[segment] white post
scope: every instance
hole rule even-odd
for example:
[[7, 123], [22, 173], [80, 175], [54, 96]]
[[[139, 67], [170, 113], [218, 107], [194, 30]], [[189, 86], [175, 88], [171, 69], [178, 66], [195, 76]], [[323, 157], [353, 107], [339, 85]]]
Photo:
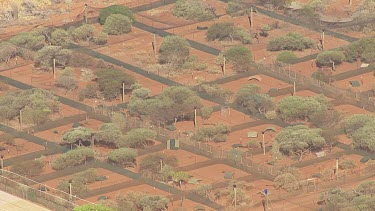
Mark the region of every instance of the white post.
[[156, 57], [156, 36], [154, 32], [153, 36], [154, 50], [154, 54]]
[[296, 83], [297, 82], [293, 81], [293, 96], [295, 96], [296, 90]]
[[4, 156], [2, 154], [1, 157], [1, 174], [3, 175], [4, 164], [3, 163]]
[[125, 84], [123, 81], [122, 86], [122, 102], [126, 101], [125, 100]]
[[88, 21], [87, 18], [87, 12], [88, 14], [87, 10], [87, 6], [89, 5], [85, 4], [85, 21], [86, 25]]
[[349, 0], [349, 6], [352, 6], [352, 0]]
[[254, 23], [253, 18], [253, 6], [251, 6], [250, 11], [250, 26], [251, 24], [250, 29], [252, 33], [253, 31], [253, 27]]
[[72, 194], [72, 180], [69, 180], [69, 195], [71, 201], [73, 199]]
[[56, 70], [56, 60], [57, 59], [53, 58], [53, 78], [55, 79], [56, 78], [55, 74]]
[[195, 130], [197, 127], [197, 110], [198, 109], [194, 108], [194, 124]]
[[233, 187], [234, 193], [234, 206], [236, 209], [237, 199], [237, 193], [236, 186], [234, 183]]
[[20, 109], [19, 114], [20, 125], [20, 129], [21, 131], [23, 127], [22, 120], [22, 109]]
[[264, 156], [266, 154], [265, 145], [265, 133], [263, 130], [262, 135], [262, 140], [263, 152]]
[[339, 158], [336, 158], [336, 179], [338, 179], [338, 175], [339, 165]]
[[324, 50], [325, 44], [325, 30], [323, 30], [322, 33], [322, 50]]
[[223, 75], [225, 75], [226, 67], [226, 58], [224, 55], [223, 60]]
[[163, 161], [164, 160], [160, 159], [160, 167], [161, 171], [163, 167]]

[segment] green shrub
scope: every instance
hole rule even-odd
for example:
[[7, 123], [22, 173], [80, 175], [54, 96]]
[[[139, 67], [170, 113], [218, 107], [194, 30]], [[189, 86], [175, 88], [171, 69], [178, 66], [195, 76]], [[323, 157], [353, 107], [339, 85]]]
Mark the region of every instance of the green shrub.
[[187, 41], [187, 40], [181, 37], [177, 36], [169, 36], [165, 37], [160, 47], [160, 49], [159, 62], [163, 64], [164, 63], [170, 63], [178, 65], [182, 65], [189, 57], [190, 51], [189, 52], [190, 45]]
[[120, 35], [125, 33], [129, 33], [131, 30], [132, 23], [130, 19], [126, 16], [119, 14], [113, 14], [109, 16], [108, 16], [103, 27], [103, 31], [111, 35]]
[[224, 88], [217, 84], [203, 84], [201, 87], [203, 92], [204, 92], [213, 97], [217, 97], [221, 98], [228, 99], [232, 94], [231, 90]]
[[335, 64], [336, 65], [341, 64], [342, 62], [345, 58], [344, 54], [340, 51], [326, 51], [322, 52], [317, 55], [316, 62], [318, 66], [332, 66], [332, 60]]
[[61, 170], [70, 167], [80, 165], [91, 159], [93, 159], [95, 155], [95, 153], [93, 149], [82, 147], [83, 148], [79, 148], [72, 150], [68, 151], [68, 152], [61, 155], [54, 161], [52, 163], [52, 168], [56, 170]]
[[259, 148], [260, 146], [260, 145], [257, 140], [251, 140], [247, 143], [247, 147], [250, 148]]
[[312, 48], [314, 47], [314, 42], [310, 38], [306, 38], [302, 36], [303, 35], [296, 33], [292, 32], [282, 36], [276, 37], [269, 41], [267, 45], [267, 50], [272, 51], [290, 50], [297, 51], [295, 50], [301, 51], [305, 49]]
[[211, 141], [216, 142], [225, 142], [227, 137], [226, 135], [230, 132], [228, 126], [221, 124], [219, 124], [214, 126], [208, 127], [199, 128], [198, 132], [192, 138], [198, 141], [203, 141], [207, 142]]
[[133, 13], [128, 7], [120, 5], [112, 5], [110, 6], [105, 8], [100, 11], [99, 17], [99, 21], [101, 25], [104, 25], [108, 17], [113, 14], [120, 14], [126, 16], [133, 22], [135, 21], [135, 18]]
[[46, 45], [45, 41], [45, 37], [37, 31], [33, 31], [31, 32], [23, 32], [11, 38], [10, 38], [9, 42], [17, 46], [18, 46], [33, 50], [34, 51], [40, 50], [42, 48]]
[[87, 84], [87, 86], [83, 89], [80, 91], [79, 96], [79, 97], [82, 102], [85, 98], [89, 99], [93, 99], [98, 97], [97, 96], [98, 86], [95, 84]]
[[361, 163], [365, 163], [369, 161], [371, 159], [368, 157], [362, 157], [360, 160]]
[[286, 63], [290, 63], [292, 62], [297, 58], [295, 54], [291, 51], [283, 51], [278, 54], [276, 60], [282, 62]]
[[252, 59], [252, 55], [249, 49], [244, 46], [234, 46], [224, 51], [223, 56], [224, 54], [225, 58], [229, 61], [229, 63], [233, 64], [236, 71], [239, 72], [244, 72], [250, 70], [251, 66], [253, 63]]
[[95, 26], [89, 24], [85, 24], [72, 30], [71, 34], [74, 40], [77, 41], [91, 41], [94, 37]]
[[272, 120], [277, 118], [277, 114], [276, 111], [272, 110], [271, 111], [267, 111], [265, 114], [266, 119]]
[[12, 166], [11, 171], [18, 174], [28, 177], [31, 177], [39, 175], [43, 170], [44, 165], [42, 160], [40, 159], [34, 159], [36, 160], [31, 160], [20, 162], [18, 162]]
[[214, 8], [209, 7], [209, 6], [202, 1], [200, 0], [177, 0], [175, 4], [175, 6], [172, 10], [172, 14], [177, 17], [183, 18], [187, 20], [193, 20], [202, 21], [211, 19], [215, 17]]
[[42, 69], [50, 71], [53, 69], [53, 59], [55, 59], [55, 62], [56, 66], [61, 66], [65, 67], [69, 61], [71, 57], [72, 52], [70, 50], [64, 49], [60, 46], [45, 46], [36, 53], [35, 59], [36, 65], [39, 65]]
[[339, 168], [343, 170], [349, 169], [353, 169], [356, 165], [354, 161], [354, 160], [344, 158], [344, 160], [343, 158], [340, 162], [339, 160]]
[[99, 45], [103, 45], [107, 43], [108, 41], [108, 34], [102, 32], [99, 36], [94, 38], [94, 40], [95, 44]]
[[351, 62], [355, 62], [358, 58], [366, 62], [371, 62], [375, 61], [374, 53], [375, 45], [375, 38], [364, 38], [350, 44], [346, 47], [343, 48], [346, 60], [346, 61]]
[[105, 99], [111, 100], [115, 98], [119, 95], [120, 95], [122, 91], [121, 89], [123, 82], [125, 86], [125, 87], [129, 87], [131, 85], [135, 83], [135, 81], [134, 77], [116, 69], [104, 69], [96, 72], [99, 91], [101, 91]]
[[133, 149], [129, 148], [121, 148], [111, 151], [108, 155], [108, 157], [109, 161], [123, 165], [127, 165], [131, 164], [132, 166], [135, 162], [135, 158], [137, 157], [137, 151]]
[[198, 71], [202, 71], [206, 69], [207, 67], [207, 65], [203, 63], [201, 63], [198, 61], [198, 57], [194, 55], [192, 56], [191, 56], [185, 61], [181, 67], [181, 68], [186, 69], [194, 70]]
[[226, 13], [233, 17], [236, 16], [241, 16], [245, 14], [249, 14], [250, 13], [249, 9], [250, 10], [244, 3], [246, 3], [242, 0], [231, 0], [227, 2]]
[[245, 28], [241, 27], [235, 27], [233, 23], [229, 22], [223, 22], [221, 23], [215, 23], [209, 27], [208, 31], [207, 32], [207, 39], [208, 41], [221, 40], [238, 40], [242, 42], [242, 44], [250, 44], [252, 40], [251, 36]]
[[71, 40], [70, 36], [68, 32], [62, 29], [55, 29], [51, 34], [51, 38], [50, 40], [52, 45], [59, 46], [68, 46], [70, 44]]
[[262, 25], [261, 27], [261, 31], [260, 35], [264, 37], [266, 37], [270, 34], [268, 33], [271, 29], [271, 27], [269, 25]]

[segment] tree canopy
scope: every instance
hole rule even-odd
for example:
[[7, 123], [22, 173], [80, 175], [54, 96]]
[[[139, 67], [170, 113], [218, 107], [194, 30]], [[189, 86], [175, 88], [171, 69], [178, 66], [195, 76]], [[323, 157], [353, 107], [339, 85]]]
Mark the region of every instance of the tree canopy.
[[115, 98], [122, 93], [122, 83], [124, 83], [125, 87], [128, 91], [131, 85], [135, 83], [135, 81], [134, 77], [116, 69], [103, 69], [96, 72], [97, 77], [97, 81], [99, 89], [102, 93], [105, 99], [110, 100]]
[[133, 22], [135, 21], [135, 18], [133, 13], [128, 7], [120, 5], [111, 5], [101, 10], [99, 16], [99, 21], [101, 25], [104, 25], [106, 21], [109, 16], [115, 14], [119, 14], [123, 15], [127, 17]]
[[159, 55], [159, 59], [160, 63], [170, 63], [178, 66], [182, 65], [189, 57], [190, 53], [189, 47], [190, 49], [190, 44], [188, 43], [186, 39], [178, 36], [168, 36], [164, 38], [159, 50], [160, 54]]
[[278, 149], [275, 149], [286, 155], [296, 155], [299, 157], [299, 161], [302, 161], [303, 155], [314, 149], [319, 149], [323, 147], [326, 143], [323, 137], [321, 136], [322, 130], [318, 128], [309, 128], [303, 125], [298, 125], [296, 126], [291, 126], [285, 128], [277, 134], [274, 140], [277, 144], [272, 147], [278, 147]]
[[130, 165], [133, 166], [135, 163], [135, 158], [136, 158], [138, 154], [136, 150], [129, 148], [120, 148], [112, 151], [108, 154], [108, 157], [109, 161], [123, 165], [128, 166], [126, 165]]
[[55, 62], [56, 66], [65, 67], [69, 61], [69, 60], [71, 56], [71, 51], [66, 49], [64, 49], [60, 46], [45, 46], [36, 53], [35, 59], [36, 65], [41, 67], [42, 69], [51, 71], [53, 68], [53, 61], [55, 58]]
[[330, 106], [326, 99], [323, 95], [319, 95], [312, 97], [290, 96], [283, 98], [277, 105], [278, 111], [282, 119], [286, 121], [301, 120], [310, 120], [314, 115], [318, 115], [327, 112]]
[[235, 71], [240, 72], [244, 72], [249, 71], [253, 63], [253, 59], [251, 51], [246, 47], [244, 46], [238, 45], [240, 46], [234, 46], [225, 50], [222, 54], [225, 58], [230, 64], [233, 64]]
[[252, 39], [251, 35], [247, 32], [249, 31], [242, 27], [237, 27], [231, 22], [222, 22], [220, 23], [215, 23], [209, 27], [208, 31], [207, 32], [207, 39], [208, 41], [221, 40], [229, 40], [233, 41], [234, 40], [238, 40], [243, 44], [250, 44]]
[[78, 128], [74, 128], [67, 132], [62, 135], [61, 143], [64, 144], [70, 144], [71, 146], [74, 144], [82, 145], [82, 142], [90, 141], [93, 132], [92, 131], [90, 128], [80, 127], [76, 127]]
[[0, 97], [0, 119], [4, 121], [9, 121], [19, 117], [20, 113], [20, 110], [22, 110], [22, 118], [25, 123], [39, 124], [43, 123], [48, 120], [50, 114], [55, 113], [59, 111], [59, 104], [58, 99], [52, 92], [45, 90], [34, 88], [35, 89], [23, 90], [9, 92], [5, 95]]
[[371, 115], [360, 114], [356, 114], [349, 117], [344, 121], [344, 128], [346, 133], [349, 137], [353, 139], [353, 144], [355, 148], [358, 148], [371, 151], [374, 152], [375, 150], [375, 116]]
[[242, 86], [241, 86], [236, 95], [235, 102], [238, 106], [245, 108], [248, 112], [252, 114], [256, 114], [258, 113], [263, 114], [268, 113], [266, 112], [274, 109], [274, 103], [272, 99], [269, 95], [260, 93], [261, 89], [258, 85], [252, 84], [246, 84]]
[[177, 0], [175, 4], [175, 6], [172, 10], [172, 13], [174, 16], [183, 18], [187, 20], [195, 20], [202, 21], [211, 19], [215, 17], [215, 8], [214, 8], [203, 1], [199, 0]]
[[284, 50], [301, 51], [305, 49], [313, 48], [314, 46], [314, 42], [309, 38], [303, 37], [300, 33], [291, 32], [283, 36], [279, 36], [272, 39], [271, 39], [267, 45], [267, 50], [270, 51], [279, 51]]
[[120, 14], [113, 14], [109, 16], [108, 16], [103, 27], [103, 31], [108, 34], [111, 35], [120, 35], [125, 33], [129, 33], [131, 30], [132, 23], [131, 19], [124, 15]]

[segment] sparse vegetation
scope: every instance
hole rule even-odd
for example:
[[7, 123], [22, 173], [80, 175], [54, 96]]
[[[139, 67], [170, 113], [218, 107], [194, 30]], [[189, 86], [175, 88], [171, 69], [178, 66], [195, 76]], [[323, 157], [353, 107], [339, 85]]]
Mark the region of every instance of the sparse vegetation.
[[135, 19], [134, 15], [130, 9], [128, 7], [120, 5], [112, 5], [110, 6], [105, 8], [100, 11], [99, 20], [100, 24], [104, 25], [108, 17], [114, 14], [119, 14], [123, 15], [127, 17], [131, 20], [131, 22], [135, 21]]
[[243, 44], [250, 44], [252, 40], [251, 36], [245, 28], [241, 27], [237, 27], [231, 22], [223, 22], [221, 23], [215, 23], [209, 27], [208, 31], [207, 32], [207, 40], [209, 41], [220, 40], [231, 40], [233, 43], [234, 39], [239, 41]]
[[186, 19], [187, 20], [193, 20], [202, 21], [212, 19], [216, 16], [215, 12], [215, 8], [207, 4], [203, 1], [197, 0], [177, 0], [175, 6], [172, 10], [172, 14], [175, 16]]

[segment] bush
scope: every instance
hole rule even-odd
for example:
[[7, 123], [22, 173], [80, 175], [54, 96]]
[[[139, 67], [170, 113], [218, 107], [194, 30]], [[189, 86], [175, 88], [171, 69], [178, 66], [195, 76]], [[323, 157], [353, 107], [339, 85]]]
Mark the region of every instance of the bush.
[[226, 135], [230, 132], [228, 126], [221, 124], [219, 124], [214, 126], [208, 127], [199, 128], [198, 132], [193, 136], [193, 140], [194, 139], [197, 141], [203, 141], [207, 142], [211, 141], [216, 142], [225, 142], [227, 137]]
[[202, 21], [211, 19], [215, 17], [214, 8], [211, 7], [200, 0], [178, 0], [176, 1], [175, 6], [172, 10], [172, 14], [175, 16], [186, 19], [187, 20], [193, 20]]
[[138, 155], [136, 150], [128, 148], [120, 148], [112, 151], [108, 154], [108, 157], [109, 161], [123, 165], [130, 165], [128, 164], [134, 165], [135, 161], [135, 159]]
[[91, 159], [93, 159], [95, 155], [95, 153], [93, 149], [82, 147], [83, 148], [79, 148], [72, 150], [68, 151], [68, 152], [61, 155], [54, 161], [52, 163], [52, 168], [56, 170], [61, 170], [70, 167], [80, 165]]
[[100, 24], [103, 25], [105, 24], [106, 20], [110, 15], [115, 14], [119, 14], [123, 15], [127, 17], [133, 22], [135, 21], [135, 18], [133, 13], [128, 7], [120, 5], [112, 5], [110, 6], [105, 8], [100, 11], [99, 20]]
[[332, 66], [332, 60], [335, 64], [336, 65], [341, 64], [342, 62], [345, 58], [344, 54], [340, 51], [325, 51], [318, 54], [316, 60], [317, 66]]
[[103, 45], [107, 43], [108, 41], [108, 34], [102, 32], [99, 36], [94, 38], [94, 40], [95, 44], [99, 45]]
[[340, 162], [339, 160], [339, 168], [343, 170], [349, 169], [353, 169], [356, 165], [354, 161], [354, 160], [344, 158], [344, 160], [343, 158]]
[[62, 29], [57, 29], [51, 33], [51, 38], [50, 40], [52, 45], [59, 46], [68, 46], [70, 44], [71, 40], [70, 36], [68, 32]]
[[269, 41], [267, 45], [267, 50], [269, 51], [273, 51], [290, 50], [297, 51], [295, 50], [301, 51], [305, 49], [312, 48], [314, 47], [314, 42], [310, 38], [306, 38], [302, 36], [303, 35], [296, 33], [292, 32], [282, 36], [276, 37]]
[[190, 52], [189, 51], [190, 46], [186, 39], [183, 38], [178, 36], [169, 36], [165, 37], [160, 47], [159, 53], [160, 51], [159, 59], [160, 63], [170, 63], [178, 65], [182, 65], [189, 57]]
[[217, 84], [203, 84], [202, 86], [201, 84], [202, 91], [213, 97], [224, 98], [225, 100], [229, 99], [229, 98], [232, 94], [231, 90], [224, 88]]
[[259, 148], [260, 146], [260, 145], [257, 140], [251, 140], [247, 143], [247, 147], [250, 148]]
[[104, 69], [96, 72], [97, 77], [97, 81], [99, 89], [102, 93], [105, 99], [110, 100], [115, 98], [122, 93], [121, 86], [122, 88], [122, 83], [124, 83], [125, 87], [128, 87], [135, 83], [135, 81], [134, 77], [116, 69]]
[[292, 62], [297, 58], [295, 54], [291, 51], [283, 51], [281, 52], [277, 55], [277, 56], [276, 60], [282, 62], [291, 64], [290, 63]]
[[227, 2], [226, 13], [233, 17], [236, 16], [241, 16], [245, 14], [249, 14], [250, 12], [249, 10], [244, 3], [244, 1], [242, 0], [231, 0]]
[[297, 177], [291, 173], [283, 173], [275, 178], [274, 182], [274, 186], [277, 188], [281, 188], [287, 190], [287, 191], [291, 191], [300, 189], [301, 186], [298, 180], [298, 177]]
[[87, 84], [87, 86], [83, 89], [80, 91], [79, 97], [81, 101], [86, 98], [89, 99], [93, 99], [97, 98], [97, 96], [98, 86], [95, 84]]
[[355, 61], [359, 58], [363, 61], [367, 62], [371, 62], [375, 61], [374, 50], [375, 52], [375, 38], [364, 38], [350, 44], [346, 47], [343, 48], [344, 52], [346, 61], [350, 62], [354, 62]]
[[201, 63], [198, 61], [198, 57], [194, 55], [192, 56], [191, 56], [185, 61], [181, 67], [181, 68], [186, 69], [194, 70], [198, 71], [202, 71], [206, 69], [207, 67], [207, 65], [203, 63]]
[[45, 41], [45, 37], [43, 35], [36, 31], [31, 31], [33, 32], [23, 32], [11, 38], [10, 38], [9, 42], [17, 46], [22, 47], [35, 51], [39, 50], [42, 48], [46, 45]]
[[207, 32], [207, 39], [208, 41], [221, 40], [238, 40], [242, 42], [242, 44], [250, 44], [252, 39], [251, 35], [248, 32], [245, 28], [241, 27], [235, 27], [233, 23], [229, 22], [224, 22], [220, 23], [215, 23], [209, 27], [209, 28]]
[[120, 35], [125, 33], [129, 33], [131, 31], [132, 21], [126, 16], [119, 14], [113, 14], [109, 16], [108, 17], [105, 22], [103, 29], [104, 32], [109, 34], [112, 35]]
[[52, 71], [53, 67], [53, 60], [54, 58], [56, 63], [55, 63], [57, 67], [65, 67], [69, 61], [71, 57], [71, 51], [66, 49], [64, 49], [60, 46], [46, 46], [39, 50], [36, 54], [35, 61], [37, 65], [46, 70]]
[[123, 146], [125, 146], [133, 148], [144, 148], [154, 142], [152, 141], [156, 138], [157, 134], [156, 132], [150, 129], [146, 128], [136, 128], [131, 130], [126, 134], [126, 135], [124, 139]]
[[78, 88], [77, 81], [74, 75], [73, 70], [69, 69], [65, 69], [64, 71], [57, 80], [56, 82], [56, 86], [59, 87], [63, 88], [67, 90], [74, 90]]
[[321, 71], [319, 70], [315, 72], [311, 75], [312, 78], [328, 83], [329, 81], [329, 76], [326, 75], [324, 71]]
[[272, 120], [277, 118], [277, 114], [276, 111], [272, 110], [273, 111], [267, 111], [265, 114], [266, 119], [271, 120]]
[[22, 162], [18, 162], [12, 166], [11, 171], [18, 174], [28, 177], [31, 177], [39, 175], [43, 170], [44, 165], [42, 160], [40, 159], [36, 159], [34, 160], [30, 160]]
[[177, 157], [173, 156], [166, 156], [165, 154], [157, 153], [159, 154], [154, 154], [146, 156], [142, 161], [141, 161], [139, 170], [142, 175], [148, 177], [152, 177], [152, 176], [156, 177], [160, 177], [162, 175], [159, 175], [161, 168], [161, 161], [164, 166], [176, 167], [178, 163]]
[[75, 41], [90, 41], [94, 38], [94, 34], [95, 28], [93, 25], [85, 24], [77, 28], [73, 29], [72, 33], [71, 31], [72, 36]]
[[361, 163], [365, 163], [369, 161], [371, 159], [368, 157], [362, 157], [360, 160]]
[[244, 46], [234, 46], [224, 51], [223, 56], [224, 54], [225, 58], [229, 61], [229, 63], [233, 64], [236, 71], [239, 72], [245, 72], [250, 70], [251, 66], [253, 63], [252, 59], [252, 55], [249, 49]]

